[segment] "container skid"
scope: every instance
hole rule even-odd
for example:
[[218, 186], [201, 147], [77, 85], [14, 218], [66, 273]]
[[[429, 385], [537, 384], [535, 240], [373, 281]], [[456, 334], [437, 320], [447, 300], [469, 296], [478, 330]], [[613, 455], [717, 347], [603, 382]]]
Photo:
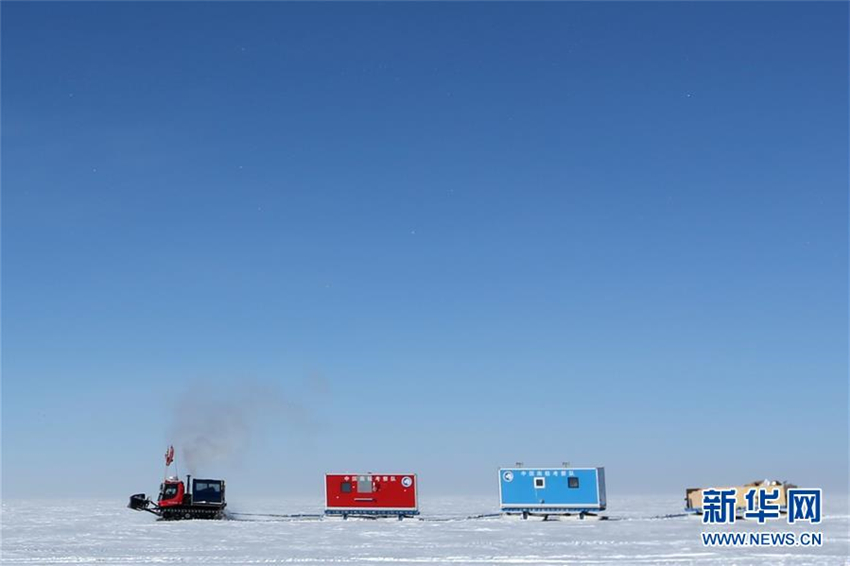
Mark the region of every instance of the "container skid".
[[531, 516], [540, 516], [546, 519], [552, 516], [576, 515], [580, 518], [597, 513], [606, 509], [606, 498], [604, 468], [573, 468], [569, 467], [549, 468], [532, 468], [517, 467], [499, 469], [500, 509], [504, 515], [517, 515], [525, 519]]
[[418, 480], [416, 474], [410, 473], [330, 473], [325, 475], [325, 515], [329, 516], [378, 518], [383, 517], [396, 517], [400, 520], [406, 517], [411, 517], [419, 514], [418, 505]]

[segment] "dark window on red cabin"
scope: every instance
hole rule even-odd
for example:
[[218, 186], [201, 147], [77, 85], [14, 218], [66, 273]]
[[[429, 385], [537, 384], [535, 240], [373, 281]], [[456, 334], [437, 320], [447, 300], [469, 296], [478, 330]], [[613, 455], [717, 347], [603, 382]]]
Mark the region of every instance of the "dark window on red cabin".
[[345, 481], [340, 484], [340, 491], [343, 493], [351, 493], [352, 489], [352, 485], [351, 482]]
[[568, 488], [578, 488], [579, 486], [579, 478], [575, 476], [571, 476], [569, 477], [568, 478]]
[[168, 500], [173, 498], [177, 496], [178, 492], [178, 484], [165, 484], [161, 491], [160, 500]]

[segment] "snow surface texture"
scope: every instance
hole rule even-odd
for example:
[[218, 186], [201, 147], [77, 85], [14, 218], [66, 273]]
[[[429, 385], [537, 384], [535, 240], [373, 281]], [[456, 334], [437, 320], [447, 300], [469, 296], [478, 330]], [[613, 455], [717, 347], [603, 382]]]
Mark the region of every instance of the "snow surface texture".
[[[554, 522], [497, 518], [462, 520], [465, 516], [497, 512], [493, 498], [427, 498], [423, 498], [422, 517], [428, 520], [288, 520], [267, 516], [243, 516], [243, 520], [160, 522], [153, 515], [128, 510], [124, 500], [23, 500], [3, 502], [2, 511], [2, 564], [316, 564], [541, 564], [546, 565], [583, 564], [850, 564], [850, 517], [847, 513], [847, 501], [825, 500], [826, 517], [819, 527], [788, 525], [783, 518], [760, 527], [752, 521], [740, 522], [725, 530], [821, 531], [825, 539], [821, 548], [707, 548], [702, 545], [700, 532], [704, 530], [699, 517], [682, 516], [682, 497], [609, 497], [609, 521], [573, 520]], [[234, 512], [282, 514], [322, 512], [316, 500], [233, 500], [228, 509]]]

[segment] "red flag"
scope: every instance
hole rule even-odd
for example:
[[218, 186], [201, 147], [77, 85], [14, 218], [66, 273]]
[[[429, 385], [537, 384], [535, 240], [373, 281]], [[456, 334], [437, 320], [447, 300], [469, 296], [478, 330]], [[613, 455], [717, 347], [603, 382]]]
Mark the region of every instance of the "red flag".
[[174, 450], [173, 446], [169, 446], [165, 454], [165, 458], [166, 466], [168, 466], [173, 462], [174, 458]]

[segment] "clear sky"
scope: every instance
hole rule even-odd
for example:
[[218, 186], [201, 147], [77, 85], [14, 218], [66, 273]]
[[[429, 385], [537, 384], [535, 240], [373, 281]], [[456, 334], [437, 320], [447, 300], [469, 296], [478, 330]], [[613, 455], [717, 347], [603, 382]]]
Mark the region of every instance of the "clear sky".
[[187, 437], [216, 453], [199, 464], [198, 474], [227, 477], [231, 494], [314, 495], [319, 502], [324, 471], [416, 470], [428, 493], [496, 493], [496, 467], [515, 463], [605, 465], [611, 493], [679, 492], [690, 486], [737, 483], [768, 477], [845, 492], [848, 473], [848, 3], [355, 3], [2, 3], [2, 463], [4, 495], [122, 495], [156, 489], [167, 443], [174, 439], [185, 472]]

